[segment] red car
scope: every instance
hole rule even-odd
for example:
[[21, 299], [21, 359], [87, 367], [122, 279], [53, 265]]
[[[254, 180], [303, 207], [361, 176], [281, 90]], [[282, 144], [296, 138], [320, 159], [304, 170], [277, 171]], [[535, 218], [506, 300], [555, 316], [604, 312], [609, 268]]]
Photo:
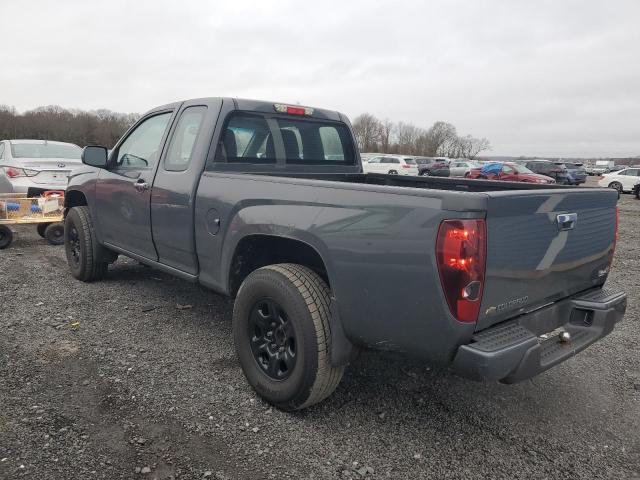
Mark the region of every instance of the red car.
[[536, 174], [523, 165], [511, 162], [497, 163], [486, 164], [479, 168], [472, 169], [469, 174], [469, 178], [476, 179], [483, 179], [518, 182], [524, 182], [544, 184], [551, 184], [556, 183], [554, 179], [544, 175]]

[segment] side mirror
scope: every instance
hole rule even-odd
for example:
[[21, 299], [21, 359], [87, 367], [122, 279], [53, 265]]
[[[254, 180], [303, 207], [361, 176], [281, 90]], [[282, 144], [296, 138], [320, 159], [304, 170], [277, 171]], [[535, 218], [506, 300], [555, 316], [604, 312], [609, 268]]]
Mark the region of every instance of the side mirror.
[[105, 168], [107, 165], [107, 161], [108, 153], [106, 148], [102, 146], [86, 146], [83, 150], [81, 156], [82, 162], [87, 165], [99, 168]]

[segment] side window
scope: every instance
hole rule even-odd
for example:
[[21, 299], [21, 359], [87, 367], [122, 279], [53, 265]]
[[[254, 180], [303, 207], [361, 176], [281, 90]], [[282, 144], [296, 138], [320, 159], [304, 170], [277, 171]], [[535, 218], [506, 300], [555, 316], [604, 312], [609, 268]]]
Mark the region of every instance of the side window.
[[189, 167], [193, 153], [193, 149], [199, 134], [203, 119], [206, 113], [207, 107], [203, 106], [196, 106], [186, 108], [181, 115], [173, 135], [167, 155], [165, 159], [164, 166], [167, 171], [184, 171]]
[[640, 172], [640, 169], [628, 169], [627, 171], [627, 175], [632, 176], [639, 176]]
[[236, 114], [231, 117], [224, 130], [216, 152], [216, 162], [276, 164], [276, 159], [274, 143], [266, 119], [260, 115], [242, 114]]
[[319, 128], [319, 132], [322, 144], [325, 159], [330, 160], [345, 161], [345, 154], [340, 136], [337, 129], [332, 126], [324, 126]]
[[171, 112], [166, 112], [149, 118], [145, 120], [135, 128], [120, 146], [117, 153], [116, 168], [152, 169], [155, 165], [160, 155], [161, 144], [164, 133], [171, 117]]
[[1, 161], [4, 157], [4, 143], [0, 143], [0, 159]]
[[510, 174], [514, 173], [514, 171], [512, 167], [505, 165], [503, 165], [502, 169], [502, 173], [506, 174]]
[[381, 159], [381, 157], [376, 157], [369, 159], [367, 163], [380, 163]]
[[630, 175], [629, 170], [624, 170], [617, 172], [616, 175], [622, 175], [627, 176], [625, 175]]

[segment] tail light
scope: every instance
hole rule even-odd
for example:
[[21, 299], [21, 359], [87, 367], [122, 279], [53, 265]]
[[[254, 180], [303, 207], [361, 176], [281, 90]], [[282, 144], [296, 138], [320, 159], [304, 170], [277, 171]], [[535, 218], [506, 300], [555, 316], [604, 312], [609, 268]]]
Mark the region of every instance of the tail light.
[[486, 262], [486, 225], [484, 219], [466, 219], [464, 220], [444, 220], [439, 227], [436, 245], [436, 258], [442, 286], [450, 311], [459, 322], [474, 323], [478, 319], [484, 286]]
[[412, 165], [404, 164], [403, 163], [402, 168], [408, 168], [406, 169], [412, 168]]
[[5, 171], [6, 175], [10, 178], [29, 177], [37, 175], [38, 171], [36, 170], [21, 169], [12, 167], [5, 167]]

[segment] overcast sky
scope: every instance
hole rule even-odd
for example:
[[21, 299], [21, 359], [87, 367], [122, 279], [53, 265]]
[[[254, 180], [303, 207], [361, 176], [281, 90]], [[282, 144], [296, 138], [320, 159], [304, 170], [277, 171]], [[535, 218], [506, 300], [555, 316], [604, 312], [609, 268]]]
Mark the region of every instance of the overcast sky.
[[175, 100], [204, 96], [233, 96], [291, 102], [343, 111], [352, 118], [363, 112], [427, 127], [439, 119], [453, 123], [460, 133], [489, 138], [495, 155], [600, 156], [640, 155], [640, 1], [557, 1], [519, 0], [417, 1], [228, 1], [59, 1], [0, 0], [2, 42], [0, 76], [0, 104], [14, 105], [19, 111], [50, 104], [86, 109], [106, 108], [124, 112], [140, 112]]

